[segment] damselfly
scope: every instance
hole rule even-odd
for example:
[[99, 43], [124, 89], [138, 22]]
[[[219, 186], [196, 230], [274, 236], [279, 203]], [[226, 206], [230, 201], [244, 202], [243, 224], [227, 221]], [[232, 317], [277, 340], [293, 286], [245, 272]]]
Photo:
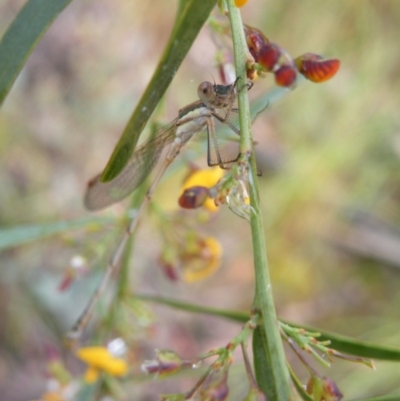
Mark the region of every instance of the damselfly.
[[87, 208], [91, 210], [101, 209], [121, 200], [137, 188], [155, 166], [164, 148], [170, 144], [168, 152], [157, 174], [135, 216], [128, 226], [122, 239], [111, 258], [106, 271], [99, 285], [84, 311], [72, 329], [70, 336], [78, 338], [89, 321], [96, 303], [118, 265], [128, 240], [136, 228], [140, 215], [149, 201], [165, 171], [179, 153], [182, 147], [196, 134], [205, 130], [208, 136], [208, 166], [218, 165], [224, 169], [236, 160], [222, 160], [220, 154], [216, 136], [214, 119], [226, 124], [239, 136], [239, 131], [229, 120], [230, 113], [235, 110], [236, 96], [236, 83], [229, 85], [217, 85], [206, 82], [202, 82], [198, 88], [199, 100], [181, 109], [176, 119], [166, 126], [162, 128], [151, 138], [135, 151], [121, 173], [115, 178], [108, 182], [102, 182], [99, 174], [88, 183], [84, 201]]

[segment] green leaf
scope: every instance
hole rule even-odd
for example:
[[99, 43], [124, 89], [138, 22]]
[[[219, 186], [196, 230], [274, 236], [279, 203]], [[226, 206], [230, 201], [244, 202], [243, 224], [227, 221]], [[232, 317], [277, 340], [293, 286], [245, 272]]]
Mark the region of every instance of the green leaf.
[[188, 312], [201, 313], [222, 317], [242, 323], [248, 322], [249, 318], [248, 313], [244, 312], [236, 311], [232, 311], [203, 306], [162, 297], [142, 294], [135, 294], [135, 298], [137, 298], [141, 300], [148, 301], [163, 305], [170, 306], [170, 307]]
[[46, 31], [52, 22], [58, 15], [72, 0], [29, 0], [20, 11], [1, 39], [0, 46], [0, 105], [2, 104], [17, 77], [25, 62], [39, 40]]
[[[303, 325], [295, 324], [285, 321], [283, 322], [292, 326], [306, 329], [307, 331], [320, 333], [322, 335], [317, 339], [320, 341], [331, 340], [330, 347], [336, 350], [353, 355], [374, 359], [394, 361], [400, 361], [400, 348], [387, 347], [367, 342], [360, 341], [344, 336], [328, 332], [322, 331], [314, 327]], [[137, 298], [166, 305], [178, 309], [190, 312], [202, 313], [227, 318], [242, 323], [249, 321], [249, 316], [246, 312], [217, 309], [169, 299], [154, 296], [140, 295]]]
[[38, 240], [70, 230], [84, 228], [92, 224], [102, 224], [114, 221], [109, 218], [100, 217], [91, 217], [78, 220], [65, 221], [55, 222], [47, 224], [19, 226], [6, 229], [0, 229], [0, 250], [21, 245], [29, 242]]
[[375, 344], [361, 341], [337, 334], [329, 332], [322, 331], [317, 328], [313, 327], [285, 322], [295, 327], [303, 328], [311, 332], [317, 332], [322, 335], [316, 339], [319, 341], [331, 340], [329, 347], [341, 352], [367, 358], [391, 361], [400, 361], [400, 349], [382, 346]]
[[146, 90], [138, 104], [129, 121], [106, 166], [101, 178], [104, 183], [110, 181], [120, 173], [127, 163], [136, 145], [140, 135], [153, 111], [168, 87], [187, 53], [213, 8], [218, 0], [188, 0], [185, 5], [182, 0], [179, 4], [179, 8], [176, 21], [166, 48], [160, 60], [157, 68]]
[[253, 334], [253, 339], [252, 343], [254, 367], [256, 379], [258, 386], [264, 393], [267, 397], [268, 400], [275, 400], [276, 398], [275, 387], [271, 385], [274, 381], [273, 374], [273, 370], [267, 358], [268, 351], [265, 346], [266, 341], [265, 338], [265, 332], [263, 326], [257, 326]]

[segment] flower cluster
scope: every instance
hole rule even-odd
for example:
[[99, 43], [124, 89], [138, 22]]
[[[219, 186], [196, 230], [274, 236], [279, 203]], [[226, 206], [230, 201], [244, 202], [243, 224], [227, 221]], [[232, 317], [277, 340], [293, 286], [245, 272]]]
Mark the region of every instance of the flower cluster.
[[269, 41], [263, 33], [259, 30], [249, 26], [245, 26], [245, 34], [248, 48], [255, 62], [248, 63], [247, 73], [248, 79], [253, 79], [256, 72], [270, 72], [274, 74], [277, 85], [290, 88], [296, 83], [297, 73], [301, 73], [304, 77], [316, 83], [323, 82], [333, 77], [337, 72], [340, 66], [340, 61], [336, 59], [325, 59], [321, 56], [312, 53], [308, 53], [293, 60], [289, 54], [284, 49], [278, 45]]

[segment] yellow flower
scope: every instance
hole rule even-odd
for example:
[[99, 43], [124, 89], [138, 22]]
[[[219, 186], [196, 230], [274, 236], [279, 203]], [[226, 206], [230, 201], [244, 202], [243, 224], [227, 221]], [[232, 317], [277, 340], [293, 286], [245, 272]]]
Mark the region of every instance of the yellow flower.
[[[201, 169], [194, 172], [188, 177], [184, 183], [182, 188], [182, 192], [190, 188], [200, 186], [210, 188], [217, 184], [224, 174], [223, 170], [218, 167], [207, 169]], [[206, 208], [210, 211], [214, 211], [219, 210], [212, 198], [207, 198], [203, 205]]]
[[100, 373], [105, 372], [113, 376], [122, 376], [126, 374], [128, 370], [128, 367], [126, 361], [120, 358], [113, 356], [107, 348], [99, 346], [94, 346], [92, 347], [88, 347], [80, 348], [77, 352], [77, 357], [86, 363], [88, 367], [84, 378], [87, 383], [93, 383], [97, 380]]
[[192, 254], [184, 255], [183, 260], [183, 279], [187, 282], [193, 282], [204, 279], [214, 273], [220, 265], [222, 250], [221, 244], [214, 237], [206, 237], [201, 242], [198, 251]]
[[246, 4], [248, 0], [235, 0], [234, 2], [235, 6], [240, 8], [241, 7], [245, 5]]

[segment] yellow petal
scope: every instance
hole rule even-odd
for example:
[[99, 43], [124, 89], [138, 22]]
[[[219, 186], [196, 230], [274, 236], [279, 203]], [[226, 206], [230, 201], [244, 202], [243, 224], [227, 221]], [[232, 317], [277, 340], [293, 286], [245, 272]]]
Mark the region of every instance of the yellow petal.
[[122, 376], [126, 374], [128, 370], [128, 366], [126, 362], [126, 361], [123, 360], [118, 358], [111, 358], [107, 363], [102, 369], [111, 375], [116, 376]]
[[[198, 255], [198, 258], [193, 258], [184, 268], [182, 276], [184, 281], [189, 282], [193, 282], [201, 280], [211, 275], [218, 269], [220, 265], [220, 261], [222, 253], [222, 248], [219, 242], [215, 238], [211, 237], [204, 238], [203, 258], [202, 255]], [[204, 257], [204, 253], [207, 255]]]
[[213, 168], [205, 169], [198, 170], [192, 173], [186, 180], [183, 185], [183, 190], [196, 186], [203, 186], [209, 188], [213, 187], [222, 178], [224, 174], [223, 170], [218, 167]]
[[[91, 379], [93, 372], [89, 372], [90, 370], [94, 370], [98, 373], [99, 369], [115, 376], [120, 376], [126, 374], [128, 370], [128, 366], [125, 360], [115, 357], [111, 354], [107, 348], [98, 346], [93, 347], [88, 347], [82, 348], [77, 351], [78, 358], [90, 365], [87, 373]], [[95, 380], [98, 378], [96, 376]]]
[[207, 198], [203, 205], [206, 209], [212, 212], [214, 212], [218, 210], [218, 206], [215, 204], [214, 199], [210, 198]]
[[89, 365], [96, 366], [102, 366], [106, 360], [108, 360], [111, 356], [107, 348], [99, 346], [94, 346], [92, 347], [88, 347], [80, 348], [77, 352], [77, 357]]

